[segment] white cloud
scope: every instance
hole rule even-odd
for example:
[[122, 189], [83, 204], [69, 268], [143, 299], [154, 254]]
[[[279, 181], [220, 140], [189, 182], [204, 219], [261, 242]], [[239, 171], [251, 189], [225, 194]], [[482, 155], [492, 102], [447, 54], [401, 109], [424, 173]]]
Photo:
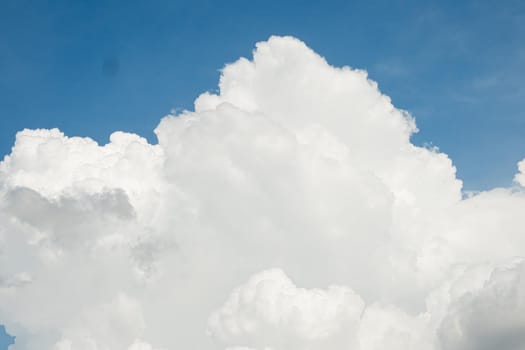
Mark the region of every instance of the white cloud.
[[522, 186], [524, 186], [525, 188], [525, 159], [518, 163], [519, 172], [515, 177], [515, 181]]
[[434, 339], [430, 331], [427, 315], [412, 316], [394, 307], [375, 304], [366, 307], [361, 297], [347, 287], [339, 286], [330, 286], [326, 289], [309, 289], [299, 288], [280, 270], [274, 269], [261, 272], [253, 276], [243, 285], [235, 289], [223, 306], [212, 314], [208, 322], [210, 335], [222, 346], [232, 346], [249, 345], [251, 349], [352, 349], [375, 350], [384, 349], [386, 345], [392, 350], [423, 349], [432, 349]]
[[494, 270], [482, 286], [464, 295], [452, 304], [439, 329], [439, 335], [444, 350], [478, 350], [501, 349], [512, 350], [525, 348], [525, 264], [521, 261], [508, 266], [500, 267]]
[[79, 315], [70, 321], [68, 326], [62, 332], [62, 339], [55, 344], [55, 350], [84, 349], [88, 350], [119, 349], [123, 349], [130, 345], [130, 349], [139, 348], [147, 348], [147, 344], [135, 342], [135, 338], [144, 331], [144, 322], [140, 305], [134, 300], [125, 295], [121, 294], [109, 303], [91, 307], [81, 311]]
[[362, 299], [347, 287], [331, 286], [326, 290], [314, 289], [308, 290], [296, 287], [290, 279], [280, 270], [275, 269], [262, 272], [250, 278], [246, 284], [235, 289], [223, 307], [212, 315], [209, 320], [209, 332], [222, 343], [228, 345], [243, 345], [248, 344], [256, 348], [295, 349], [324, 349], [338, 346], [349, 348], [355, 346], [357, 340], [355, 335], [358, 322], [364, 306]]
[[[524, 189], [496, 189], [464, 198], [450, 158], [436, 150], [411, 145], [409, 136], [417, 130], [412, 116], [396, 108], [364, 71], [333, 67], [295, 38], [274, 37], [257, 45], [251, 60], [241, 59], [223, 68], [218, 94], [204, 93], [195, 101], [195, 110], [164, 118], [155, 131], [160, 142], [153, 146], [137, 135], [115, 132], [107, 145], [101, 146], [88, 138], [67, 137], [58, 130], [25, 130], [18, 133], [12, 153], [0, 163], [0, 319], [17, 338], [16, 350], [53, 349], [141, 350], [162, 348], [283, 350], [300, 349], [461, 349], [476, 343], [471, 338], [492, 327], [492, 323], [474, 324], [457, 309], [459, 304], [476, 311], [481, 301], [490, 300], [506, 315], [518, 321], [491, 290], [472, 298], [494, 271], [525, 252]], [[466, 338], [455, 336], [451, 324], [459, 324]], [[523, 161], [515, 181], [522, 184]]]
[[392, 306], [383, 306], [375, 304], [368, 307], [363, 315], [359, 329], [359, 349], [366, 350], [381, 350], [387, 348], [393, 350], [419, 350], [434, 349], [435, 340], [431, 330], [427, 314], [422, 314], [414, 316], [408, 314], [402, 310]]

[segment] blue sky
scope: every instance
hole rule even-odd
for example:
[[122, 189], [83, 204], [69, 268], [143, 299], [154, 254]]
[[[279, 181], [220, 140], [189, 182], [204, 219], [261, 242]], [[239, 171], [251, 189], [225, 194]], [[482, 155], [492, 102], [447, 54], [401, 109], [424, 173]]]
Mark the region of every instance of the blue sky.
[[11, 346], [13, 343], [14, 338], [6, 333], [5, 328], [4, 326], [0, 325], [0, 350], [4, 350], [8, 348], [10, 344]]
[[7, 0], [2, 2], [0, 18], [0, 154], [8, 153], [16, 131], [25, 128], [60, 128], [68, 135], [89, 136], [104, 144], [113, 130], [136, 132], [155, 142], [153, 130], [160, 118], [174, 108], [192, 108], [193, 99], [203, 91], [216, 89], [220, 67], [240, 56], [249, 56], [255, 42], [266, 39], [273, 34], [297, 36], [333, 64], [364, 68], [398, 107], [409, 110], [416, 118], [421, 132], [413, 138], [416, 144], [432, 143], [451, 156], [467, 189], [482, 189], [511, 184], [517, 161], [525, 157], [525, 89], [521, 82], [525, 72], [525, 3], [518, 1], [334, 1], [325, 2], [284, 1], [41, 1]]

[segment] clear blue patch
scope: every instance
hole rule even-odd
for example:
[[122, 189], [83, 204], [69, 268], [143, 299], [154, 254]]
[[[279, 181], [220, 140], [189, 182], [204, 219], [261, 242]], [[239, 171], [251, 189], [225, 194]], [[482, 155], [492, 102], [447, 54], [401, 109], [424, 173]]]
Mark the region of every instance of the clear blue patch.
[[10, 335], [6, 332], [5, 326], [1, 325], [0, 326], [0, 350], [7, 350], [9, 346], [14, 344], [15, 340], [15, 337]]

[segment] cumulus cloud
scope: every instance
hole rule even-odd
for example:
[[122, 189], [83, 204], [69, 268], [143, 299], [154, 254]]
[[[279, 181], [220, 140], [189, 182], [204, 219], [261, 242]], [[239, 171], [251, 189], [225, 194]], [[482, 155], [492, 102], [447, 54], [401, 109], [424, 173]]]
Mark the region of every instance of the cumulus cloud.
[[223, 343], [231, 345], [249, 344], [258, 348], [315, 349], [323, 349], [339, 346], [350, 347], [355, 346], [356, 327], [364, 306], [362, 299], [347, 287], [332, 286], [325, 290], [316, 289], [308, 290], [296, 287], [290, 279], [280, 270], [275, 269], [262, 272], [254, 276], [243, 286], [236, 288], [224, 306], [209, 318], [209, 332]]
[[[138, 135], [115, 132], [105, 146], [87, 138], [69, 137], [56, 129], [19, 131], [11, 153], [0, 164], [0, 320], [17, 338], [16, 350], [143, 350], [188, 348], [241, 350], [346, 349], [478, 349], [489, 344], [501, 349], [521, 346], [523, 289], [519, 281], [522, 269], [514, 258], [525, 255], [525, 193], [522, 187], [492, 190], [465, 196], [451, 159], [439, 150], [412, 145], [409, 137], [418, 130], [411, 114], [395, 107], [363, 70], [334, 67], [296, 38], [274, 37], [257, 44], [251, 59], [242, 58], [222, 69], [218, 94], [204, 93], [196, 99], [194, 110], [164, 117], [155, 131], [159, 141], [154, 146]], [[515, 182], [523, 185], [523, 160]]]
[[444, 350], [467, 350], [474, 349], [478, 350], [501, 349], [512, 350], [525, 348], [525, 264], [521, 261], [507, 266], [502, 266], [495, 269], [481, 287], [465, 294], [460, 298], [452, 303], [446, 316], [439, 329], [439, 334]]
[[525, 159], [518, 163], [519, 172], [515, 177], [515, 181], [522, 186], [524, 186], [525, 188]]

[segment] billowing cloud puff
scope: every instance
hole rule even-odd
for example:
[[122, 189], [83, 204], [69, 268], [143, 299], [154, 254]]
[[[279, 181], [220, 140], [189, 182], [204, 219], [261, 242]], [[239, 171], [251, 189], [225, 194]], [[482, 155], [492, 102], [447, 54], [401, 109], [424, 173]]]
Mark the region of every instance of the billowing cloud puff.
[[[376, 350], [383, 349], [387, 344], [389, 349], [432, 349], [433, 336], [429, 331], [429, 323], [425, 315], [412, 316], [392, 306], [387, 307], [377, 304], [372, 304], [366, 308], [362, 299], [348, 287], [336, 286], [329, 286], [326, 290], [298, 288], [281, 270], [266, 270], [251, 277], [247, 283], [235, 289], [222, 308], [213, 313], [209, 319], [209, 332], [221, 345], [237, 345], [248, 344], [254, 349], [351, 349]], [[243, 349], [237, 346], [227, 349]]]
[[[138, 135], [114, 132], [108, 144], [101, 146], [89, 138], [67, 137], [57, 129], [19, 131], [12, 151], [0, 164], [0, 320], [17, 339], [16, 350], [61, 350], [242, 349], [271, 350], [316, 349], [469, 349], [477, 346], [482, 333], [502, 346], [520, 344], [514, 335], [521, 325], [519, 298], [498, 289], [524, 292], [500, 276], [514, 257], [525, 255], [525, 193], [522, 187], [492, 190], [465, 196], [451, 160], [437, 149], [416, 147], [409, 138], [417, 129], [410, 113], [397, 109], [363, 70], [333, 67], [300, 41], [289, 37], [274, 37], [258, 44], [250, 60], [242, 58], [223, 69], [217, 94], [204, 93], [195, 100], [195, 110], [165, 117], [155, 130], [159, 144], [152, 145]], [[505, 321], [499, 328], [492, 323], [475, 321], [471, 315], [484, 315], [490, 311]], [[522, 184], [523, 161], [515, 181]]]
[[254, 276], [244, 285], [236, 289], [222, 308], [214, 313], [209, 320], [209, 332], [222, 342], [230, 345], [247, 344], [263, 349], [267, 347], [278, 349], [324, 349], [336, 346], [353, 347], [356, 342], [355, 336], [357, 325], [364, 306], [363, 300], [347, 287], [332, 286], [325, 290], [314, 289], [310, 290], [297, 288], [289, 278], [280, 270], [268, 270]]
[[515, 177], [515, 181], [522, 186], [524, 186], [525, 188], [525, 159], [518, 163], [519, 171], [519, 172]]

